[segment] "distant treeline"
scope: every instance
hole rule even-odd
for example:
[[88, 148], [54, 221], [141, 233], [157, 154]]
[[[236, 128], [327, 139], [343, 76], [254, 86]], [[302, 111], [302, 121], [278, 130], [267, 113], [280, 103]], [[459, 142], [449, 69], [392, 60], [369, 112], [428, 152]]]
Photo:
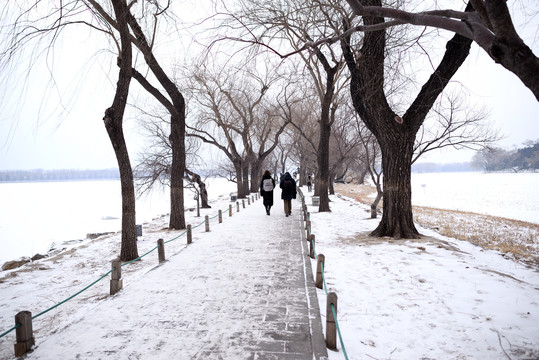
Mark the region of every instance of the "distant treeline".
[[512, 171], [516, 172], [521, 171], [534, 171], [539, 170], [539, 140], [534, 141], [530, 141], [524, 144], [523, 147], [513, 150], [506, 150], [501, 148], [491, 147], [481, 150], [474, 156], [473, 161], [475, 166], [488, 172], [499, 171]]
[[29, 170], [16, 170], [0, 171], [0, 182], [31, 182], [54, 181], [67, 181], [98, 180], [119, 179], [119, 170], [115, 168], [110, 169], [94, 170], [76, 170], [72, 169], [60, 170], [45, 170], [41, 169]]
[[474, 171], [478, 170], [476, 169], [471, 162], [461, 162], [444, 164], [434, 163], [417, 163], [412, 165], [412, 171], [415, 172], [465, 172]]

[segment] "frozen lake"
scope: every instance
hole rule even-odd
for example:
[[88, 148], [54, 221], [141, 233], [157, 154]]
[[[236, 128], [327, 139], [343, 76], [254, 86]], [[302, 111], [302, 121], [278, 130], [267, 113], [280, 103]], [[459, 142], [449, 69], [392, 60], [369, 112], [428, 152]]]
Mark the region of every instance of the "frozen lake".
[[459, 210], [497, 216], [539, 224], [539, 173], [412, 173], [412, 203], [416, 205], [447, 209]]
[[[119, 180], [105, 181], [44, 182], [22, 183], [0, 183], [0, 266], [6, 261], [15, 259], [22, 256], [30, 256], [47, 251], [53, 242], [57, 243], [72, 240], [84, 239], [88, 233], [97, 233], [121, 230], [121, 197]], [[149, 195], [137, 200], [136, 210], [137, 224], [141, 224], [163, 214], [168, 214], [170, 209], [169, 191], [155, 190]], [[207, 183], [210, 199], [234, 191], [236, 185], [223, 179], [212, 179]], [[194, 193], [186, 189], [184, 194], [187, 207], [195, 207]]]

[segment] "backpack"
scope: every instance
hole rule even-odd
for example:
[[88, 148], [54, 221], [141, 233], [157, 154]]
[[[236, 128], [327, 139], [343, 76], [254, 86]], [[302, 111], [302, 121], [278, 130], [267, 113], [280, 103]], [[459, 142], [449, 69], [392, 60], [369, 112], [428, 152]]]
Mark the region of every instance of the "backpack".
[[272, 191], [273, 189], [273, 184], [272, 179], [264, 179], [263, 182], [263, 191], [268, 192]]
[[293, 182], [287, 179], [285, 179], [283, 183], [283, 190], [288, 193], [292, 194], [294, 187]]

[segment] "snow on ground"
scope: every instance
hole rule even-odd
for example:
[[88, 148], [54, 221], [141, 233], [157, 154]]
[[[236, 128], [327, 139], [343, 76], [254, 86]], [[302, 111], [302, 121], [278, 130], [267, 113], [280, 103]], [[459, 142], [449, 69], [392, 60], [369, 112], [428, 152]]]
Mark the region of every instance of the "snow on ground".
[[539, 224], [539, 173], [493, 173], [471, 172], [460, 172], [456, 173], [413, 173], [411, 182], [412, 190], [412, 201], [413, 205], [432, 207], [442, 209], [450, 209], [502, 217]]
[[[341, 327], [345, 346], [350, 359], [367, 358], [384, 359], [539, 359], [539, 271], [504, 258], [497, 252], [484, 250], [467, 242], [444, 238], [431, 231], [419, 228], [426, 237], [418, 241], [368, 238], [368, 233], [376, 227], [378, 220], [369, 219], [369, 208], [350, 198], [337, 196], [332, 198], [331, 213], [317, 213], [315, 207], [309, 206], [312, 222], [312, 231], [316, 236], [316, 251], [325, 255], [326, 280], [329, 290], [338, 294], [338, 320]], [[323, 322], [325, 318], [325, 291], [318, 290]], [[342, 350], [338, 353], [330, 353], [330, 359], [343, 359]], [[313, 269], [317, 265], [313, 259]]]
[[[428, 237], [418, 241], [397, 241], [390, 239], [373, 239], [366, 236], [377, 224], [379, 220], [369, 220], [369, 208], [347, 197], [331, 196], [332, 213], [317, 213], [316, 207], [310, 206], [312, 229], [317, 241], [316, 250], [326, 256], [326, 278], [329, 290], [338, 293], [338, 318], [349, 359], [539, 359], [539, 271], [502, 257], [498, 252], [484, 250], [469, 243], [445, 238], [425, 229], [418, 229]], [[75, 293], [109, 270], [111, 260], [118, 252], [120, 234], [65, 245], [65, 250], [52, 257], [34, 262], [18, 270], [0, 273], [0, 334], [14, 325], [13, 318], [19, 310], [30, 310], [34, 315]], [[82, 317], [90, 318], [101, 316], [91, 310], [108, 298], [108, 277], [75, 298], [34, 320], [34, 332], [37, 340], [60, 331], [65, 324]], [[165, 216], [143, 225], [143, 238], [139, 240], [139, 255], [154, 247], [158, 238], [171, 239], [183, 232], [165, 230], [169, 219]], [[135, 282], [156, 266], [157, 256], [156, 252], [122, 269], [124, 282]], [[13, 359], [14, 332], [0, 339], [0, 359]], [[215, 215], [218, 209], [227, 209], [229, 202], [226, 196], [212, 199], [212, 209], [203, 211], [202, 215]], [[167, 257], [186, 248], [184, 239], [166, 244]], [[318, 289], [322, 320], [325, 320], [325, 292]], [[344, 359], [340, 343], [338, 352], [330, 352], [330, 359]], [[188, 212], [188, 222], [196, 226], [202, 219]], [[272, 217], [282, 213], [282, 204], [278, 199]], [[225, 225], [220, 231], [230, 231]], [[266, 235], [272, 236], [271, 227]], [[293, 211], [299, 211], [296, 203]], [[305, 202], [311, 203], [308, 195]]]

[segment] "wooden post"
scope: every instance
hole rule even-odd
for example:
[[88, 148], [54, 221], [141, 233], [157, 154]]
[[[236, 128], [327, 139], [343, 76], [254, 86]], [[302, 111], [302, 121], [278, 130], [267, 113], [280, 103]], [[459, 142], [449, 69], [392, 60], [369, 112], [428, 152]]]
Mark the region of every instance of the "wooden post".
[[315, 236], [316, 235], [312, 234], [310, 236], [310, 243], [309, 241], [310, 247], [310, 258], [315, 259]]
[[240, 210], [240, 208], [239, 201], [236, 202], [237, 212], [241, 211]]
[[252, 199], [253, 204], [255, 200], [255, 196], [253, 194], [251, 197]]
[[190, 224], [188, 225], [187, 226], [187, 244], [191, 244], [192, 242], [192, 228]]
[[311, 222], [309, 221], [306, 222], [306, 226], [305, 229], [306, 227], [307, 240], [310, 240], [311, 232]]
[[332, 309], [332, 304], [335, 311], [335, 315], [337, 315], [337, 296], [335, 292], [330, 292], [327, 296], [326, 319], [326, 343], [328, 348], [332, 350], [337, 350], [337, 337], [336, 324]]
[[111, 266], [112, 268], [110, 284], [110, 295], [113, 295], [122, 289], [123, 283], [123, 281], [121, 277], [121, 263], [120, 259], [116, 259], [112, 261]]
[[245, 208], [245, 199], [242, 199], [242, 208]]
[[218, 213], [218, 219], [219, 223], [222, 223], [222, 210], [219, 210]]
[[205, 217], [205, 231], [208, 232], [210, 231], [210, 228], [209, 217], [207, 214]]
[[229, 204], [229, 217], [233, 216], [232, 215], [232, 204]]
[[316, 275], [315, 286], [320, 289], [323, 289], [323, 270], [325, 267], [325, 257], [323, 254], [319, 254], [317, 258], [317, 266]]
[[159, 263], [161, 263], [165, 261], [165, 254], [164, 241], [161, 237], [157, 242], [158, 250], [158, 257]]
[[16, 342], [14, 348], [15, 356], [19, 357], [27, 353], [35, 343], [35, 339], [33, 335], [32, 322], [32, 317], [30, 311], [21, 311], [15, 315], [15, 325], [20, 324], [20, 326], [16, 328]]
[[247, 199], [247, 205], [250, 205], [251, 201], [251, 199], [250, 195]]

